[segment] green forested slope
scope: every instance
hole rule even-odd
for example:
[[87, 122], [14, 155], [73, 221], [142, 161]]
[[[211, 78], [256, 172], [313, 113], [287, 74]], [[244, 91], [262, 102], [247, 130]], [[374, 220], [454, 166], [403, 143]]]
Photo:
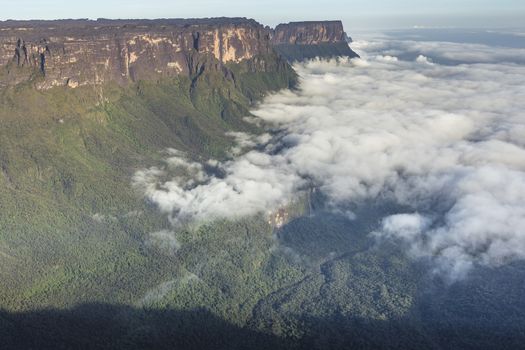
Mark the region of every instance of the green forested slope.
[[[410, 259], [397, 244], [379, 244], [367, 235], [379, 221], [378, 208], [356, 208], [362, 220], [357, 222], [325, 210], [322, 198], [311, 198], [313, 213], [297, 218], [275, 232], [263, 214], [237, 221], [209, 222], [178, 229], [177, 237], [182, 247], [175, 253], [147, 245], [147, 234], [172, 227], [164, 217], [130, 186], [134, 171], [159, 164], [165, 156], [163, 150], [169, 147], [185, 151], [193, 158], [225, 158], [234, 141], [224, 133], [231, 130], [261, 132], [256, 127], [243, 121], [250, 106], [269, 91], [292, 86], [297, 78], [289, 66], [273, 55], [230, 66], [226, 72], [212, 69], [189, 77], [158, 81], [141, 81], [124, 88], [108, 84], [94, 88], [33, 90], [32, 83], [0, 91], [0, 333], [1, 349], [78, 349], [269, 348], [413, 348], [518, 348], [525, 338], [525, 291], [514, 286], [525, 278], [525, 268], [519, 264], [478, 272], [465, 282], [452, 287], [430, 272], [424, 262]], [[300, 199], [293, 210], [300, 213], [304, 205]]]
[[[223, 157], [234, 141], [224, 133], [233, 130], [257, 132], [252, 125], [243, 122], [253, 99], [269, 91], [294, 85], [295, 75], [288, 65], [274, 56], [256, 58], [269, 66], [263, 73], [250, 73], [250, 62], [230, 68], [236, 72], [235, 81], [222, 72], [211, 69], [198, 76], [159, 81], [142, 81], [124, 88], [110, 85], [74, 89], [57, 88], [46, 91], [36, 91], [30, 81], [25, 85], [0, 91], [0, 274], [4, 283], [0, 287], [0, 306], [7, 309], [24, 310], [40, 306], [64, 306], [91, 300], [131, 303], [149, 288], [161, 282], [180, 266], [170, 263], [172, 257], [158, 256], [156, 252], [144, 252], [143, 242], [145, 234], [168, 227], [167, 221], [146, 204], [140, 194], [132, 191], [131, 178], [135, 170], [155, 164], [165, 155], [161, 152], [167, 147], [176, 148], [196, 157]], [[206, 65], [206, 57], [200, 59]]]

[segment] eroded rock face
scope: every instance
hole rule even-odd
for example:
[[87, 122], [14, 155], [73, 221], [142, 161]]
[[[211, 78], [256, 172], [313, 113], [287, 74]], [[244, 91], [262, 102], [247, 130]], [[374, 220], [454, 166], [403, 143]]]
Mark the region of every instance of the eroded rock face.
[[317, 45], [322, 44], [347, 42], [347, 36], [345, 32], [341, 21], [314, 21], [310, 22], [293, 22], [286, 24], [281, 24], [276, 27], [272, 40], [272, 44], [277, 45], [283, 44], [302, 45]]
[[272, 37], [272, 44], [278, 53], [289, 61], [301, 61], [318, 57], [321, 58], [329, 58], [342, 56], [351, 57], [359, 57], [349, 46], [350, 39], [345, 32], [341, 21], [321, 21], [319, 22], [293, 22], [277, 26]]
[[216, 18], [212, 19], [113, 20], [8, 21], [0, 23], [0, 87], [18, 84], [36, 77], [36, 88], [46, 89], [58, 86], [76, 87], [111, 82], [123, 85], [140, 80], [150, 80], [181, 75], [193, 78], [201, 74], [204, 69], [222, 71], [226, 76], [231, 75], [226, 64], [250, 60], [253, 67], [259, 66], [266, 61], [261, 58], [276, 51], [290, 61], [319, 57], [344, 56], [356, 56], [348, 46], [341, 21], [317, 22], [299, 22], [280, 25], [274, 30], [264, 26], [253, 20], [242, 18]]
[[270, 30], [252, 20], [238, 19], [183, 20], [135, 21], [112, 21], [108, 20], [88, 21], [56, 21], [6, 22], [0, 23], [0, 66], [7, 67], [8, 77], [0, 78], [2, 85], [12, 85], [28, 79], [30, 75], [38, 72], [45, 77], [38, 84], [39, 88], [48, 88], [56, 86], [69, 86], [73, 88], [90, 84], [98, 84], [111, 81], [121, 84], [143, 79], [152, 79], [182, 74], [191, 75], [196, 56], [210, 56], [220, 63], [238, 62], [271, 52], [270, 37]]

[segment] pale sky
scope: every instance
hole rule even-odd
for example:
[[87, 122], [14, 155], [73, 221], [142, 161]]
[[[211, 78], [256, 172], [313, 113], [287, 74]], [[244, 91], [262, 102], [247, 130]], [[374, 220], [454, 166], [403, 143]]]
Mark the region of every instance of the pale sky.
[[0, 0], [1, 9], [0, 19], [46, 19], [69, 18], [163, 18], [237, 16], [253, 18], [264, 24], [273, 26], [281, 22], [307, 20], [342, 19], [348, 29], [410, 27], [414, 26], [445, 27], [514, 27], [525, 26], [525, 0], [314, 0], [227, 0], [95, 0]]

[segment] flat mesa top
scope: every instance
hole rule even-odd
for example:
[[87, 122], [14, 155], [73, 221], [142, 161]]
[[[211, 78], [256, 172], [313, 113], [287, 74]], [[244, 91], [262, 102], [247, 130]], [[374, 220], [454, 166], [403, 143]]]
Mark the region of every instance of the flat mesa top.
[[336, 25], [342, 24], [342, 21], [340, 20], [319, 20], [317, 21], [297, 21], [279, 24], [279, 26], [292, 25], [313, 25], [322, 23], [323, 24], [338, 24]]
[[153, 29], [158, 30], [178, 30], [195, 26], [203, 27], [226, 26], [236, 26], [241, 25], [255, 27], [264, 27], [253, 19], [238, 17], [232, 18], [220, 17], [218, 18], [182, 19], [101, 19], [94, 20], [84, 19], [48, 20], [32, 20], [22, 21], [14, 20], [0, 21], [0, 34], [8, 32], [24, 32], [28, 34], [44, 31], [49, 32], [55, 32], [82, 33], [83, 30], [108, 32], [109, 31], [128, 31]]
[[172, 18], [150, 19], [112, 19], [100, 18], [95, 20], [87, 19], [69, 19], [47, 20], [12, 20], [0, 21], [0, 27], [12, 27], [27, 26], [38, 27], [42, 26], [46, 27], [51, 25], [54, 26], [71, 27], [86, 26], [111, 26], [134, 25], [205, 25], [228, 24], [234, 24], [257, 23], [254, 19], [249, 19], [245, 17], [216, 17], [212, 18]]

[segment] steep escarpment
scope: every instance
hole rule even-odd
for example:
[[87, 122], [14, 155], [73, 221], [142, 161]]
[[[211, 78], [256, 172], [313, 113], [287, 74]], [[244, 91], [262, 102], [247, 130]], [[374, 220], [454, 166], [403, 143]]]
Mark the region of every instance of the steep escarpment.
[[194, 78], [201, 75], [206, 70], [222, 71], [224, 75], [234, 79], [230, 71], [231, 65], [249, 62], [255, 63], [257, 73], [280, 64], [276, 52], [289, 61], [320, 57], [347, 56], [353, 57], [357, 56], [347, 45], [348, 38], [340, 21], [308, 22], [298, 22], [279, 25], [274, 31], [252, 20], [243, 18], [217, 18], [213, 19], [117, 20], [98, 20], [12, 21], [0, 22], [0, 87], [13, 86], [31, 80], [39, 90], [60, 86], [77, 87], [91, 85], [99, 85], [110, 82], [125, 85], [142, 80], [156, 80], [169, 77], [185, 76]]
[[276, 27], [274, 36], [272, 38], [272, 43], [277, 44], [292, 44], [315, 45], [326, 43], [346, 42], [348, 37], [344, 31], [343, 26], [341, 21], [312, 21], [310, 22], [293, 22], [286, 24], [281, 24]]
[[356, 53], [350, 49], [348, 43], [352, 41], [345, 32], [341, 21], [314, 21], [310, 22], [293, 22], [286, 24], [281, 24], [277, 26], [272, 37], [272, 43], [277, 51], [283, 56], [290, 61], [299, 61], [316, 57], [327, 58], [342, 56], [353, 57], [359, 57]]
[[1, 85], [13, 85], [27, 80], [33, 77], [42, 77], [36, 86], [43, 89], [58, 86], [68, 86], [73, 87], [111, 82], [116, 82], [122, 85], [140, 80], [150, 80], [181, 75], [190, 76], [201, 71], [204, 67], [195, 64], [206, 59], [208, 67], [217, 70], [224, 70], [223, 64], [240, 62], [272, 53], [269, 30], [253, 20], [236, 18], [232, 19], [136, 21], [105, 20], [89, 21], [82, 20], [74, 21], [4, 22], [0, 24], [0, 66], [5, 68], [0, 81]]

